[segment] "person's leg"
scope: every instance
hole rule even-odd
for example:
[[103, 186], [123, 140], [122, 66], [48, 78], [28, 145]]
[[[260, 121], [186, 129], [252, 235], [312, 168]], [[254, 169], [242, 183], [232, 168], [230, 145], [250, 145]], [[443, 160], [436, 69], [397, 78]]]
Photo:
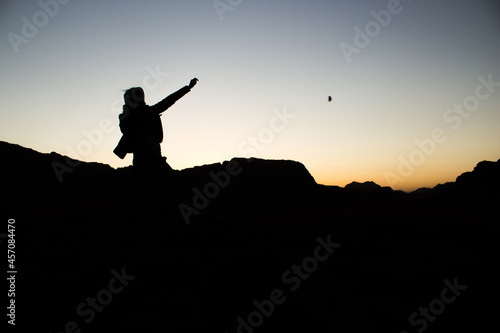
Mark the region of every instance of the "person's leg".
[[178, 207], [180, 203], [187, 199], [187, 195], [186, 186], [182, 186], [179, 175], [179, 171], [174, 171], [166, 161], [166, 158], [159, 155], [147, 155], [134, 158], [134, 167], [141, 190], [137, 195], [139, 196], [145, 213], [149, 214], [153, 217], [164, 216], [168, 216], [172, 217], [172, 213], [177, 219], [179, 211]]
[[170, 200], [168, 195], [165, 192], [165, 187], [158, 174], [158, 157], [154, 155], [134, 155], [133, 163], [135, 176], [137, 184], [136, 191], [133, 195], [136, 199], [137, 202], [141, 207], [143, 214], [153, 216], [157, 214], [157, 210], [163, 206]]
[[185, 187], [183, 186], [180, 178], [179, 171], [173, 170], [167, 162], [165, 157], [161, 157], [158, 163], [157, 176], [164, 185], [166, 189], [172, 197], [176, 202], [181, 200], [183, 195], [185, 191]]

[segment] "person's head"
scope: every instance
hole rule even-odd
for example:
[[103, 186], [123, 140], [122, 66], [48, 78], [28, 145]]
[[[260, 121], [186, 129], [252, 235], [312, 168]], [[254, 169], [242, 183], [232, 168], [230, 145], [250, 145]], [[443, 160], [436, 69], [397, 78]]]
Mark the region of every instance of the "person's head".
[[134, 87], [125, 91], [124, 95], [124, 99], [125, 105], [131, 109], [135, 109], [139, 106], [145, 105], [145, 99], [144, 90], [140, 87]]

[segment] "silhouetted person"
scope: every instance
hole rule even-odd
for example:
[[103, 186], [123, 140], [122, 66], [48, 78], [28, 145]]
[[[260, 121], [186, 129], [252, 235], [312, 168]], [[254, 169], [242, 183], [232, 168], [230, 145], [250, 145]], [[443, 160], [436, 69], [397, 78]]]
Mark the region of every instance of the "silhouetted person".
[[141, 182], [156, 181], [160, 181], [171, 189], [178, 186], [178, 181], [174, 175], [174, 171], [166, 161], [166, 157], [162, 157], [160, 145], [163, 139], [162, 123], [160, 118], [161, 114], [187, 93], [196, 85], [198, 79], [193, 78], [190, 83], [167, 97], [153, 106], [146, 105], [145, 101], [144, 90], [140, 87], [131, 88], [125, 91], [124, 96], [125, 103], [123, 107], [123, 113], [119, 115], [120, 123], [120, 128], [123, 134], [121, 139], [114, 151], [116, 155], [123, 159], [127, 153], [133, 153], [133, 162], [134, 170]]

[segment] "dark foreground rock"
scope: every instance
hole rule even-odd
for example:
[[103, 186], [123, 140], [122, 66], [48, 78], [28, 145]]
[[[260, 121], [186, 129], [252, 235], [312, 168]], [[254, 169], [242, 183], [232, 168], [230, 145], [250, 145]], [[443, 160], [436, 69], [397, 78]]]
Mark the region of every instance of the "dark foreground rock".
[[[500, 255], [498, 240], [498, 162], [479, 163], [477, 168], [452, 183], [413, 193], [402, 193], [370, 183], [354, 183], [344, 188], [318, 185], [303, 166], [298, 162], [235, 159], [242, 172], [219, 184], [219, 193], [191, 215], [189, 224], [166, 192], [157, 194], [131, 193], [136, 186], [130, 169], [114, 169], [98, 164], [82, 164], [66, 175], [72, 177], [59, 182], [50, 166], [53, 161], [65, 162], [65, 157], [54, 153], [44, 155], [3, 144], [2, 149], [11, 149], [11, 155], [4, 153], [2, 163], [3, 183], [13, 195], [3, 199], [8, 217], [16, 219], [16, 319], [17, 329], [50, 332], [135, 332], [459, 332], [483, 331], [495, 325], [498, 308], [497, 272]], [[181, 202], [194, 207], [193, 196], [211, 182], [218, 183], [210, 176], [227, 169], [227, 162], [180, 171], [189, 195]]]

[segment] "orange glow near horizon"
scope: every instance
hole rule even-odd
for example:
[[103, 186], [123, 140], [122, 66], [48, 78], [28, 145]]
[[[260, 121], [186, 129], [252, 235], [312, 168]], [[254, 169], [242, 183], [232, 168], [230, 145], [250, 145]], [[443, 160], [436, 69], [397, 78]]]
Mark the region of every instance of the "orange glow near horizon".
[[[103, 2], [75, 1], [67, 4], [27, 42], [14, 45], [8, 37], [0, 40], [2, 87], [0, 94], [2, 99], [0, 139], [42, 152], [56, 152], [82, 161], [106, 163], [116, 168], [132, 164], [131, 156], [122, 161], [112, 153], [121, 136], [117, 121], [123, 102], [123, 89], [138, 86], [144, 87], [147, 105], [155, 104], [198, 77], [199, 83], [161, 116], [164, 132], [162, 153], [174, 169], [181, 169], [243, 157], [293, 160], [303, 163], [319, 184], [343, 186], [353, 181], [373, 181], [380, 185], [408, 191], [454, 180], [483, 160], [497, 160], [500, 156], [500, 65], [499, 21], [491, 1], [406, 1], [402, 12], [367, 43], [356, 35], [356, 28], [376, 24], [370, 12], [382, 10], [381, 3], [372, 1], [351, 2], [298, 0], [293, 2], [277, 1], [250, 1], [227, 12], [223, 21], [210, 2], [169, 1]], [[6, 1], [1, 28], [4, 37], [11, 33], [23, 35], [23, 18], [31, 18], [42, 10], [37, 1]], [[346, 43], [356, 48], [357, 52], [345, 54]], [[401, 165], [403, 160], [412, 160], [411, 170]]]

